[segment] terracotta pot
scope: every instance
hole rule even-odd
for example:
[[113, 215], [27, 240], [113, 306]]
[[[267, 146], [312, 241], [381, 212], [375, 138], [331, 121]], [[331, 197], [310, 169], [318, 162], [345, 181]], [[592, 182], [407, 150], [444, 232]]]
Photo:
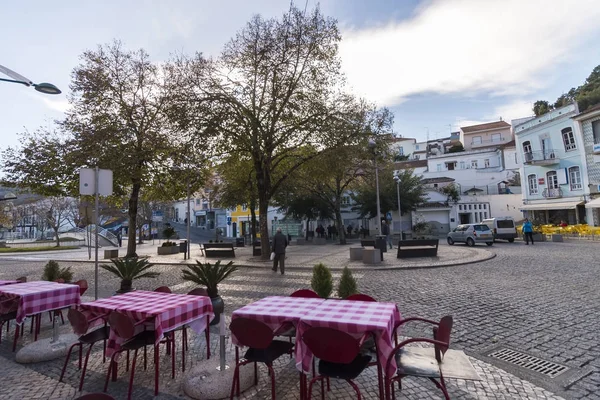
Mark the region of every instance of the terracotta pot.
[[132, 280], [122, 280], [121, 282], [121, 286], [119, 290], [116, 292], [120, 294], [136, 290], [132, 287]]

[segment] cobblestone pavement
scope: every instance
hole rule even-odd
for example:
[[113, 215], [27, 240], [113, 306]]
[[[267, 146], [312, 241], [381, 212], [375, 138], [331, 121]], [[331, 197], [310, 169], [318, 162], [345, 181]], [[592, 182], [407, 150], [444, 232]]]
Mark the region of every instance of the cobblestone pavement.
[[[492, 249], [498, 257], [484, 262], [446, 268], [355, 272], [360, 291], [371, 295], [382, 301], [396, 301], [404, 317], [417, 315], [434, 319], [446, 314], [454, 315], [453, 347], [466, 350], [483, 381], [479, 382], [448, 380], [451, 398], [471, 399], [572, 398], [600, 399], [600, 343], [597, 325], [600, 315], [600, 303], [597, 254], [600, 244], [581, 241], [560, 243], [537, 243], [534, 247], [519, 243], [497, 243]], [[14, 330], [12, 326], [9, 334], [2, 332], [4, 341], [0, 345], [0, 372], [3, 384], [0, 388], [0, 399], [68, 399], [76, 397], [79, 374], [75, 355], [70, 363], [63, 383], [57, 382], [64, 359], [30, 365], [16, 365], [10, 346]], [[310, 284], [310, 271], [292, 270], [284, 276], [260, 269], [241, 269], [220, 287], [228, 316], [235, 309], [260, 298], [274, 294], [285, 295]], [[495, 360], [488, 356], [491, 351], [502, 347], [510, 348], [570, 367], [566, 372], [553, 379]], [[298, 398], [298, 376], [291, 361], [285, 358], [276, 364], [277, 397], [283, 399]], [[176, 292], [184, 293], [193, 288], [192, 284], [181, 282], [179, 265], [156, 266], [163, 274], [156, 280], [141, 280], [134, 285], [139, 289], [151, 289], [167, 284]], [[32, 280], [39, 279], [43, 263], [29, 260], [15, 261], [0, 258], [0, 280], [26, 275]], [[169, 359], [161, 350], [161, 399], [184, 398], [181, 388], [181, 358], [178, 350], [177, 377], [172, 381]], [[99, 345], [91, 360], [84, 387], [85, 391], [101, 391], [107, 365], [103, 363]], [[425, 379], [407, 379], [401, 395], [409, 399], [441, 398], [433, 385]], [[136, 370], [134, 399], [153, 398], [153, 370], [152, 361], [145, 372], [140, 361]], [[205, 343], [203, 335], [190, 335], [190, 352], [187, 358], [187, 370], [205, 357]], [[372, 368], [356, 380], [366, 399], [377, 398], [377, 386], [374, 372]], [[119, 398], [125, 397], [128, 375], [121, 364], [118, 382], [111, 382], [108, 392]], [[266, 375], [261, 368], [261, 383], [244, 394], [243, 398], [270, 398]], [[120, 283], [102, 270], [100, 276], [100, 296], [110, 296]], [[60, 263], [73, 266], [76, 279], [85, 278], [93, 285], [93, 265], [85, 263]], [[333, 382], [329, 398], [352, 398], [353, 392], [344, 382]], [[414, 325], [401, 332], [407, 336], [429, 336], [430, 332], [424, 326]], [[50, 325], [46, 319], [42, 329], [42, 337], [50, 337]], [[27, 330], [22, 343], [32, 340]], [[211, 345], [216, 352], [217, 343], [214, 339]], [[339, 279], [339, 273], [334, 271], [334, 279]]]

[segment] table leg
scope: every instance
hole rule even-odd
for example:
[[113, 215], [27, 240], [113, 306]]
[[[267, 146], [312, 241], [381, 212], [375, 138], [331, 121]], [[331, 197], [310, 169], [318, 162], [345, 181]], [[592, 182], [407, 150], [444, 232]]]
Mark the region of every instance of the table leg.
[[13, 344], [13, 352], [15, 352], [18, 338], [19, 336], [20, 330], [20, 326], [17, 322], [16, 327], [15, 334]]
[[118, 361], [117, 363], [114, 359], [112, 362], [112, 380], [114, 383], [117, 379]]

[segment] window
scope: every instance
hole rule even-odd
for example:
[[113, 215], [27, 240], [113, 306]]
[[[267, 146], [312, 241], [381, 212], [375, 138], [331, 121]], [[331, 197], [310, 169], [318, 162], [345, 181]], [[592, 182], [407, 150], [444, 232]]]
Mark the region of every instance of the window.
[[465, 163], [466, 162], [462, 161], [460, 163], [460, 169], [465, 169], [466, 167]]
[[419, 150], [419, 144], [416, 144], [415, 146], [415, 150]]
[[446, 164], [447, 170], [454, 170], [456, 166], [456, 162], [447, 162]]
[[245, 205], [242, 205], [242, 211], [244, 212], [248, 210], [247, 205], [243, 204]]
[[534, 174], [530, 174], [532, 175], [528, 175], [528, 183], [529, 193], [530, 195], [534, 195], [538, 194], [538, 185], [537, 176]]
[[582, 188], [581, 176], [580, 169], [578, 166], [573, 166], [568, 169], [569, 175], [570, 185], [570, 189], [573, 190], [581, 190]]
[[569, 127], [561, 130], [565, 151], [571, 151], [576, 149], [576, 145], [573, 130]]
[[532, 161], [532, 150], [530, 141], [526, 141], [522, 144], [523, 147], [523, 151], [525, 155], [525, 162], [529, 162]]
[[594, 144], [600, 144], [600, 120], [597, 120], [592, 122], [592, 129], [594, 140]]
[[442, 164], [437, 164], [437, 169], [438, 173], [440, 171], [442, 171]]
[[196, 199], [196, 205], [200, 205], [201, 200], [200, 199]]
[[399, 149], [399, 155], [402, 156], [404, 155], [404, 150], [402, 146], [400, 146]]
[[485, 168], [489, 168], [490, 166], [490, 161], [489, 159], [485, 159], [484, 162], [484, 166]]
[[478, 161], [476, 160], [471, 160], [471, 168], [476, 168], [474, 169], [478, 168]]
[[472, 145], [481, 144], [482, 142], [482, 137], [480, 136], [474, 136], [472, 139], [472, 143], [471, 143]]
[[488, 213], [486, 212], [484, 212], [484, 219], [487, 219], [488, 217]]
[[420, 156], [418, 155], [414, 155], [414, 159], [417, 160], [419, 160]]
[[547, 185], [548, 189], [558, 189], [559, 187], [558, 183], [558, 179], [556, 171], [549, 171], [547, 174]]
[[491, 139], [493, 143], [496, 143], [502, 141], [501, 133], [495, 133], [491, 135]]
[[512, 219], [502, 220], [498, 219], [497, 222], [497, 227], [500, 228], [514, 228], [514, 223]]
[[342, 196], [341, 201], [341, 205], [344, 206], [350, 205], [350, 197], [348, 196]]

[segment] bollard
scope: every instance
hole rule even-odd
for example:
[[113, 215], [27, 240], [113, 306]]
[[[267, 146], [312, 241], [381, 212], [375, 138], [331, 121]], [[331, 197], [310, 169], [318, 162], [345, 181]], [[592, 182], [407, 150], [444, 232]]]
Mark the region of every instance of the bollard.
[[226, 363], [226, 347], [225, 343], [226, 335], [225, 320], [225, 316], [223, 312], [220, 317], [219, 329], [220, 351], [220, 364], [217, 370], [224, 371], [230, 367]]

